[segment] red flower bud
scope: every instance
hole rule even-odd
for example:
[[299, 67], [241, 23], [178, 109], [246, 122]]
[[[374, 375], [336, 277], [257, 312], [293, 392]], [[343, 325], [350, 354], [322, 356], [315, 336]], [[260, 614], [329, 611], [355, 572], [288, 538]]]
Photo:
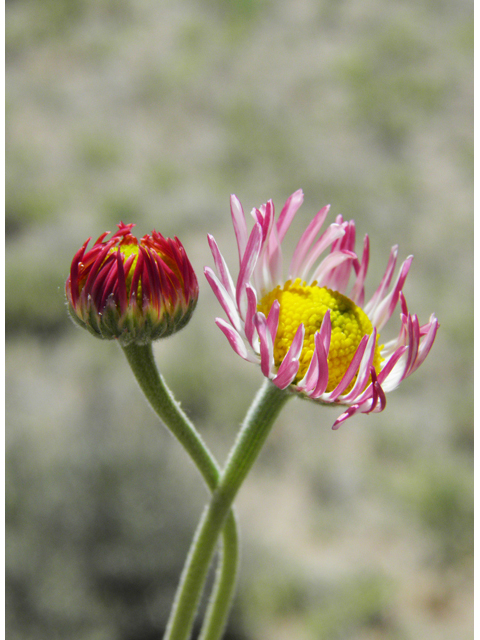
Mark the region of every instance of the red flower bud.
[[195, 308], [198, 297], [198, 282], [194, 271], [182, 245], [178, 238], [170, 239], [155, 231], [139, 240], [130, 233], [134, 224], [119, 223], [119, 230], [108, 240], [104, 240], [110, 232], [103, 233], [88, 251], [89, 238], [75, 255], [71, 265], [70, 275], [66, 282], [66, 295], [70, 314], [73, 320], [99, 338], [108, 339], [118, 339], [124, 346], [132, 343], [143, 344], [170, 335], [184, 327], [188, 322]]

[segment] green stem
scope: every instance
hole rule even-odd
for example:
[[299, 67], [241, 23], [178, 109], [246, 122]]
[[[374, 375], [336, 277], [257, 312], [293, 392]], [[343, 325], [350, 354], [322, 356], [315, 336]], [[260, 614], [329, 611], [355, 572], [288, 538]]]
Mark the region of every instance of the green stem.
[[[122, 348], [139, 385], [153, 409], [182, 445], [195, 463], [211, 492], [216, 489], [220, 476], [220, 470], [215, 460], [200, 435], [174, 398], [156, 367], [151, 343], [143, 346], [132, 344]], [[226, 623], [233, 597], [238, 567], [238, 532], [233, 510], [229, 510], [222, 533], [222, 550], [212, 597], [209, 608], [209, 620], [213, 620], [219, 635], [205, 636], [210, 640], [220, 637]]]
[[[227, 528], [231, 529], [227, 538], [223, 533], [221, 562], [218, 565], [214, 588], [209, 598], [209, 604], [205, 616], [200, 635], [198, 640], [219, 640], [223, 635], [227, 622], [229, 613], [235, 590], [236, 582], [236, 576], [238, 568], [238, 556], [237, 549], [238, 543], [237, 528], [230, 525], [231, 520], [228, 515], [223, 530], [224, 533]], [[235, 545], [235, 549], [229, 549], [227, 545]]]
[[156, 366], [151, 343], [144, 345], [131, 344], [122, 348], [129, 364], [141, 389], [152, 407], [159, 417], [183, 446], [198, 468], [208, 487], [212, 491], [216, 488], [220, 474], [219, 468], [214, 458], [194, 426], [179, 405], [166, 385]]
[[[195, 614], [209, 567], [216, 547], [216, 543], [237, 492], [256, 459], [280, 411], [290, 395], [266, 380], [256, 397], [246, 417], [236, 442], [231, 451], [218, 485], [213, 493], [209, 504], [204, 511], [189, 552], [165, 635], [163, 640], [188, 640]], [[207, 622], [207, 628], [202, 640], [217, 638], [214, 627]]]

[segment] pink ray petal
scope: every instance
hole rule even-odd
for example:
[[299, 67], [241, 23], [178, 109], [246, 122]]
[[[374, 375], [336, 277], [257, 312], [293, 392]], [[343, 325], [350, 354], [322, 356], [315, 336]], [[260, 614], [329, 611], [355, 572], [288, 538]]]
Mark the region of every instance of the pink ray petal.
[[371, 369], [372, 383], [372, 396], [371, 407], [363, 413], [379, 412], [383, 411], [386, 405], [386, 399], [385, 394], [383, 390], [376, 377], [376, 373], [374, 368], [372, 365]]
[[263, 313], [257, 312], [254, 318], [255, 325], [260, 339], [260, 346], [261, 368], [262, 372], [265, 377], [271, 378], [274, 366], [273, 343], [270, 333], [267, 326], [266, 319]]
[[334, 248], [344, 252], [350, 252], [354, 254], [353, 262], [341, 264], [333, 270], [329, 277], [329, 287], [342, 293], [346, 293], [347, 286], [349, 281], [352, 269], [358, 261], [355, 251], [355, 237], [356, 233], [354, 221], [344, 222], [343, 226], [345, 233], [343, 237], [338, 241], [338, 246]]
[[248, 240], [248, 235], [245, 216], [242, 205], [237, 197], [232, 194], [230, 198], [230, 204], [231, 212], [237, 243], [239, 255], [239, 264], [241, 264]]
[[328, 308], [322, 321], [322, 324], [319, 331], [319, 337], [322, 341], [326, 352], [328, 354], [330, 348], [331, 334], [331, 312]]
[[285, 365], [280, 372], [280, 368], [278, 374], [274, 377], [272, 381], [278, 388], [283, 389], [287, 388], [294, 380], [297, 374], [299, 367], [299, 360], [294, 360], [289, 362], [286, 366]]
[[295, 215], [302, 204], [304, 199], [304, 195], [302, 189], [299, 189], [292, 194], [287, 200], [280, 214], [276, 225], [278, 234], [279, 242], [282, 242], [289, 227]]
[[299, 263], [298, 268], [294, 274], [304, 280], [309, 280], [311, 281], [316, 279], [316, 275], [310, 278], [309, 279], [308, 274], [315, 262], [322, 253], [336, 240], [344, 235], [344, 231], [342, 227], [333, 223], [327, 228], [315, 243], [307, 255], [300, 256], [303, 260]]
[[257, 311], [257, 300], [255, 292], [253, 288], [248, 284], [246, 286], [247, 306], [247, 310], [245, 320], [245, 331], [246, 337], [251, 346], [253, 347], [253, 341], [255, 329], [254, 316]]
[[272, 305], [269, 312], [267, 319], [267, 326], [270, 332], [273, 343], [275, 339], [278, 327], [280, 308], [280, 304], [278, 300], [275, 300]]
[[[328, 364], [326, 354], [323, 360], [320, 360], [320, 356], [324, 353], [323, 343], [321, 349], [315, 349], [309, 366], [305, 375], [297, 384], [298, 389], [307, 392], [309, 395], [314, 389], [318, 379], [319, 373], [323, 364], [323, 369], [327, 369], [327, 382], [328, 380]], [[314, 340], [317, 341], [316, 333], [315, 335]]]
[[337, 430], [342, 423], [357, 413], [368, 413], [373, 410], [374, 411], [380, 397], [381, 401], [381, 408], [376, 411], [380, 411], [385, 408], [386, 402], [385, 396], [377, 380], [377, 387], [371, 384], [358, 402], [351, 406], [343, 413], [337, 419], [332, 427], [333, 430]]
[[331, 333], [331, 329], [330, 310], [328, 309], [323, 319], [320, 329], [314, 336], [315, 344], [314, 353], [308, 369], [303, 379], [299, 382], [298, 387], [305, 390], [309, 393], [316, 389], [319, 390], [326, 378], [325, 389], [328, 382], [328, 362], [327, 358], [330, 345]]
[[205, 267], [204, 272], [206, 278], [219, 302], [236, 331], [241, 333], [241, 321], [234, 302], [223, 285], [210, 267]]
[[337, 430], [341, 424], [361, 410], [361, 406], [356, 404], [351, 406], [343, 413], [336, 419], [332, 427], [333, 430]]
[[270, 199], [268, 202], [259, 209], [255, 207], [252, 211], [252, 215], [256, 223], [260, 225], [262, 229], [262, 248], [266, 243], [267, 241], [274, 223], [274, 207], [273, 203]]
[[[378, 379], [379, 383], [383, 385], [390, 377], [391, 372], [394, 370], [395, 366], [400, 359], [405, 353], [409, 348], [406, 346], [401, 346], [391, 355], [383, 367], [378, 375]], [[397, 387], [400, 382], [403, 376], [399, 376], [395, 386], [387, 390]]]
[[364, 335], [361, 340], [353, 357], [343, 377], [336, 387], [329, 396], [329, 400], [333, 402], [339, 397], [352, 381], [357, 372], [366, 349], [369, 336]]
[[299, 358], [302, 350], [305, 331], [303, 323], [298, 328], [289, 349], [286, 354], [284, 359], [280, 365], [276, 376], [273, 381], [279, 388], [285, 388], [293, 382], [298, 371], [299, 367]]
[[409, 339], [407, 361], [405, 368], [405, 373], [404, 377], [410, 375], [412, 367], [417, 357], [418, 353], [419, 344], [420, 336], [418, 316], [414, 315], [413, 316], [409, 315], [408, 320], [408, 329]]
[[391, 292], [382, 300], [377, 304], [375, 309], [369, 316], [373, 325], [377, 327], [379, 330], [384, 326], [391, 316], [398, 302], [400, 293], [403, 287], [413, 259], [413, 256], [409, 256], [403, 263], [395, 284]]
[[271, 230], [274, 225], [274, 219], [275, 211], [273, 202], [270, 198], [265, 206], [265, 212], [263, 222], [263, 229], [262, 243], [268, 242], [270, 235]]
[[314, 399], [318, 398], [324, 394], [328, 385], [329, 372], [328, 361], [328, 353], [325, 349], [325, 344], [319, 332], [315, 333], [315, 345], [314, 358], [316, 358], [318, 362], [318, 371], [316, 379], [314, 381], [315, 385], [309, 395]]
[[391, 250], [386, 270], [377, 289], [369, 301], [365, 306], [364, 310], [367, 316], [371, 317], [371, 314], [382, 298], [391, 281], [395, 269], [398, 252], [398, 245], [394, 245]]
[[329, 254], [321, 263], [311, 279], [317, 281], [319, 286], [323, 286], [333, 288], [333, 284], [330, 279], [331, 274], [334, 273], [335, 268], [347, 261], [351, 261], [357, 257], [354, 253], [345, 251], [336, 251]]
[[[254, 278], [256, 286], [260, 291], [264, 291], [272, 289], [274, 280], [280, 279], [279, 268], [281, 265], [281, 251], [279, 247], [276, 232], [274, 221], [274, 207], [273, 203], [270, 199], [266, 204], [262, 206], [261, 210], [255, 209], [253, 213], [257, 221], [262, 227], [262, 242], [260, 254], [254, 272]], [[276, 272], [272, 272], [272, 266]]]
[[351, 292], [350, 297], [357, 306], [363, 307], [365, 294], [364, 287], [369, 261], [369, 237], [366, 233], [364, 240], [364, 244], [362, 258], [357, 276]]
[[402, 291], [400, 291], [399, 296], [400, 303], [401, 307], [401, 312], [404, 316], [408, 316], [408, 309], [407, 305], [406, 300]]
[[281, 282], [282, 276], [282, 269], [283, 265], [281, 245], [279, 241], [277, 231], [274, 225], [270, 233], [267, 254], [268, 252], [266, 268], [270, 276], [270, 282], [268, 288], [272, 288]]
[[310, 249], [315, 237], [320, 230], [328, 214], [331, 205], [326, 205], [318, 212], [310, 223], [297, 244], [293, 254], [290, 266], [290, 277], [295, 278], [300, 272], [300, 266]]
[[261, 248], [262, 231], [261, 226], [257, 223], [253, 228], [248, 241], [242, 261], [237, 282], [236, 295], [236, 301], [241, 316], [244, 317], [247, 307], [247, 303], [245, 291], [246, 285], [249, 281], [251, 277], [257, 261]]
[[223, 257], [213, 236], [208, 233], [208, 241], [212, 254], [217, 271], [218, 274], [223, 285], [232, 299], [235, 299], [236, 292], [234, 284], [227, 265]]
[[436, 336], [439, 326], [438, 320], [433, 316], [431, 317], [433, 318], [430, 322], [428, 326], [428, 332], [425, 338], [423, 339], [419, 348], [419, 353], [412, 369], [412, 373], [422, 364], [430, 351]]
[[342, 402], [351, 402], [361, 393], [367, 384], [375, 354], [376, 340], [376, 332], [374, 328], [373, 332], [370, 336], [361, 362], [359, 366], [357, 378], [353, 387], [349, 393], [342, 397]]
[[258, 360], [251, 355], [248, 351], [243, 340], [236, 330], [227, 323], [227, 322], [220, 318], [216, 318], [215, 322], [224, 334], [233, 350], [241, 357], [246, 360], [252, 362], [257, 362]]

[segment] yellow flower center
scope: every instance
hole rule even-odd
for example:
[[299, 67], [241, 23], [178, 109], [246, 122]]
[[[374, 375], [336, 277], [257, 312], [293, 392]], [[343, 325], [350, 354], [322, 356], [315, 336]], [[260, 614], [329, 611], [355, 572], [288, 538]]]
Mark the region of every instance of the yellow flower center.
[[[119, 246], [122, 253], [127, 260], [133, 253], [136, 257], [132, 266], [134, 269], [137, 258], [138, 258], [139, 248], [137, 244], [133, 243], [128, 244], [122, 241]], [[117, 252], [117, 247], [114, 247], [110, 252]]]
[[[288, 280], [283, 287], [278, 286], [263, 297], [257, 306], [257, 310], [263, 312], [267, 317], [274, 301], [278, 300], [280, 304], [279, 322], [274, 347], [274, 360], [277, 367], [281, 364], [292, 342], [299, 325], [303, 323], [305, 328], [305, 334], [298, 373], [295, 382], [301, 380], [307, 371], [315, 349], [314, 334], [319, 331], [325, 314], [329, 308], [332, 328], [330, 347], [328, 356], [329, 376], [327, 392], [332, 391], [343, 377], [363, 336], [372, 334], [373, 328], [366, 314], [348, 298], [340, 293], [324, 287], [320, 288], [314, 283], [309, 286], [297, 278], [294, 282]], [[377, 339], [373, 363], [375, 370], [379, 372], [382, 359]], [[354, 385], [354, 379], [346, 391]]]

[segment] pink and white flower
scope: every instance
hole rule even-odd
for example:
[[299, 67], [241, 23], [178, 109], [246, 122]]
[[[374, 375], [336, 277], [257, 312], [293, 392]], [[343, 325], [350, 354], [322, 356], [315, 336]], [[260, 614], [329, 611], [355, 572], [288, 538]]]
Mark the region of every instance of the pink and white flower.
[[[438, 322], [433, 313], [427, 324], [420, 325], [417, 316], [410, 314], [402, 291], [412, 260], [412, 255], [403, 262], [394, 279], [398, 246], [392, 247], [386, 270], [373, 296], [365, 303], [365, 283], [369, 259], [369, 237], [365, 236], [361, 258], [355, 251], [355, 221], [344, 221], [341, 215], [320, 234], [330, 208], [326, 205], [317, 213], [300, 238], [290, 262], [287, 279], [283, 275], [282, 243], [293, 219], [303, 201], [303, 192], [299, 189], [288, 198], [277, 219], [272, 201], [252, 210], [253, 227], [249, 233], [242, 205], [236, 196], [231, 196], [231, 210], [239, 257], [239, 271], [235, 282], [213, 236], [207, 236], [217, 271], [205, 267], [205, 275], [228, 319], [216, 318], [216, 322], [237, 354], [249, 362], [259, 364], [263, 374], [277, 386], [323, 404], [336, 404], [349, 407], [335, 420], [334, 429], [354, 414], [383, 411], [386, 404], [385, 394], [394, 389], [420, 366], [430, 351], [438, 329]], [[400, 330], [396, 338], [382, 345], [378, 345], [379, 333], [392, 316], [400, 302]]]

